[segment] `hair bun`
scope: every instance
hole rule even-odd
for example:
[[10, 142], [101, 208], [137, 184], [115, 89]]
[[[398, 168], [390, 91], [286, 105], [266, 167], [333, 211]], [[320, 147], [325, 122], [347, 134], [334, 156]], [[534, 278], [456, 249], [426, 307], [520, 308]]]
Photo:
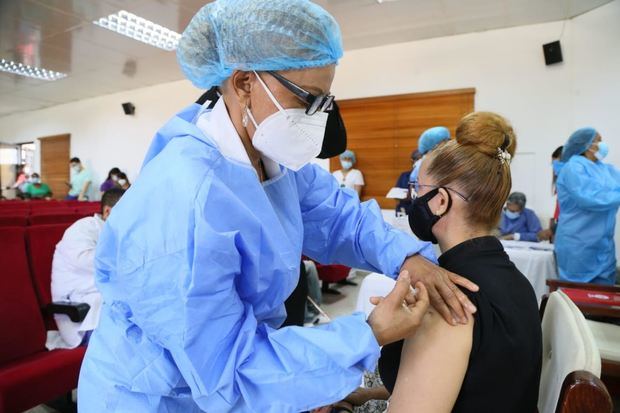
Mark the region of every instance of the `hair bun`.
[[504, 117], [492, 112], [474, 112], [465, 116], [459, 123], [456, 130], [456, 140], [460, 145], [473, 147], [478, 151], [492, 157], [497, 157], [502, 156], [502, 159], [509, 161], [514, 155], [516, 148], [516, 137], [512, 127]]

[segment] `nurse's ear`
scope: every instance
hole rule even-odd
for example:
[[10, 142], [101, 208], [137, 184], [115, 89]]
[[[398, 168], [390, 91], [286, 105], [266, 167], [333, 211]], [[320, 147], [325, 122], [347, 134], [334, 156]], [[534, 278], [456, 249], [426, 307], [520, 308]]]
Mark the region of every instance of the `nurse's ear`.
[[230, 78], [230, 83], [226, 86], [230, 86], [233, 90], [234, 95], [236, 96], [241, 106], [243, 107], [248, 105], [250, 100], [251, 91], [252, 85], [254, 78], [254, 73], [245, 71], [241, 71], [235, 70]]

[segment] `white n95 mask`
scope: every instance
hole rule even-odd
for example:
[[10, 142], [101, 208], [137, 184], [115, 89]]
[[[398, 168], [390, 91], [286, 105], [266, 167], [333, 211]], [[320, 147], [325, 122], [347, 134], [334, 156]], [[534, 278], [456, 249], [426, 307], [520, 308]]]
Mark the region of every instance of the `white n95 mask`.
[[324, 112], [318, 112], [311, 116], [307, 115], [304, 109], [299, 108], [291, 109], [284, 109], [277, 101], [269, 89], [258, 74], [254, 72], [270, 99], [279, 110], [263, 120], [259, 126], [249, 108], [246, 109], [248, 117], [256, 128], [252, 141], [253, 146], [262, 154], [281, 165], [294, 171], [298, 171], [320, 153], [324, 137], [328, 114]]

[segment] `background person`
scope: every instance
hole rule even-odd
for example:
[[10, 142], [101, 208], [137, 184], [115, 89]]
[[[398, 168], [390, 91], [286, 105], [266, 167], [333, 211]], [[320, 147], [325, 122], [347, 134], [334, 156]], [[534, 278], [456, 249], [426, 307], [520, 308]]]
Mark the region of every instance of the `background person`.
[[46, 183], [42, 183], [41, 179], [39, 174], [35, 172], [31, 176], [29, 180], [29, 184], [25, 188], [24, 195], [29, 198], [34, 199], [51, 198], [52, 194], [50, 187]]
[[363, 175], [361, 171], [352, 167], [356, 164], [356, 158], [355, 153], [351, 150], [345, 150], [339, 157], [342, 169], [336, 171], [332, 174], [339, 184], [341, 188], [348, 188], [355, 191], [361, 200], [361, 196], [363, 187], [365, 185]]
[[[412, 152], [410, 157], [412, 165], [411, 170], [405, 171], [400, 175], [396, 183], [396, 187], [405, 189], [409, 189], [410, 177], [417, 164], [421, 160], [422, 154], [417, 149]], [[408, 195], [407, 198], [398, 200], [396, 207], [396, 214], [406, 214], [411, 203], [409, 191], [407, 191]]]
[[410, 175], [410, 182], [416, 181], [419, 173], [420, 168], [425, 156], [430, 153], [441, 143], [450, 139], [450, 133], [449, 129], [443, 126], [436, 126], [438, 127], [433, 127], [426, 130], [421, 134], [418, 143], [418, 149], [422, 157], [416, 164]]
[[505, 209], [502, 212], [499, 229], [500, 233], [502, 239], [507, 240], [538, 242], [539, 238], [538, 236], [542, 229], [540, 221], [534, 211], [525, 207], [526, 203], [526, 195], [520, 192], [513, 192], [508, 198]]
[[90, 172], [83, 166], [79, 158], [75, 157], [70, 160], [70, 181], [69, 186], [70, 188], [66, 200], [88, 201], [88, 193], [92, 179]]
[[603, 162], [609, 150], [606, 142], [602, 141], [600, 134], [594, 128], [588, 127], [577, 130], [570, 136], [563, 149], [561, 160], [565, 163], [557, 179], [557, 189], [560, 208], [560, 212], [555, 241], [555, 249], [560, 279], [569, 281], [594, 283], [611, 285], [616, 283], [616, 257], [614, 237], [616, 217], [620, 203], [620, 172], [615, 166]]
[[61, 240], [57, 245], [53, 256], [52, 267], [51, 285], [52, 301], [66, 301], [89, 304], [90, 308], [83, 322], [72, 322], [67, 315], [61, 314], [54, 315], [58, 330], [59, 336], [48, 335], [48, 341], [46, 345], [47, 349], [62, 348], [73, 348], [87, 343], [90, 332], [96, 328], [99, 320], [101, 305], [101, 296], [95, 284], [95, 253], [101, 231], [113, 208], [125, 192], [117, 187], [104, 193], [101, 200], [101, 212], [78, 220], [66, 230]]
[[106, 179], [100, 186], [100, 191], [103, 193], [117, 186], [118, 176], [121, 172], [121, 170], [117, 167], [115, 167], [110, 170]]

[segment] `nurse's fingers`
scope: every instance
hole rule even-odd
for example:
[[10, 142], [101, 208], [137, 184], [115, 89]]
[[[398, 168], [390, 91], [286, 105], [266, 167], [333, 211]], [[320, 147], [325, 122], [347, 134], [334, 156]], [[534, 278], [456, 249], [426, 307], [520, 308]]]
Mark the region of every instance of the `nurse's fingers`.
[[464, 306], [461, 302], [457, 296], [458, 287], [457, 287], [448, 279], [442, 279], [443, 282], [438, 283], [437, 287], [440, 295], [450, 309], [454, 314], [457, 321], [464, 324], [467, 322], [467, 318], [465, 314], [465, 310]]
[[459, 285], [473, 292], [479, 291], [479, 287], [475, 284], [469, 280], [461, 276], [449, 272], [449, 278], [455, 285], [453, 285], [456, 294], [459, 300], [466, 308], [470, 313], [475, 313], [477, 310], [475, 306], [471, 302], [465, 294], [458, 288], [455, 286]]
[[369, 300], [371, 304], [376, 305], [380, 304], [384, 299], [384, 297], [378, 296], [371, 296]]
[[400, 307], [411, 289], [411, 281], [408, 270], [405, 270], [400, 273], [395, 285], [391, 292], [385, 297], [385, 301], [389, 301], [393, 306], [395, 308]]
[[429, 297], [436, 311], [440, 313], [445, 320], [452, 325], [458, 325], [458, 318], [454, 315], [442, 296], [436, 288], [434, 284], [430, 284], [427, 289]]
[[429, 297], [428, 292], [425, 286], [422, 282], [416, 282], [416, 289], [417, 292], [416, 297], [416, 301], [414, 305], [410, 305], [409, 307], [416, 317], [423, 317], [427, 311], [430, 304], [430, 300]]

